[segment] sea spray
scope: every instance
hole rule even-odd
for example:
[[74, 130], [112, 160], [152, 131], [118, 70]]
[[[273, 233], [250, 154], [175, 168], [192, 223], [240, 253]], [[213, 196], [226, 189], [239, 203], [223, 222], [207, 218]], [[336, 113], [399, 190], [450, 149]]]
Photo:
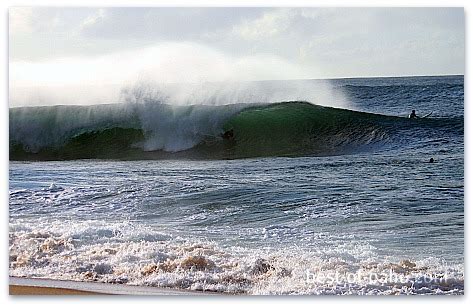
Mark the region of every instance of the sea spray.
[[266, 103], [295, 100], [303, 100], [322, 105], [350, 108], [349, 101], [340, 89], [332, 86], [328, 80], [308, 80], [315, 77], [307, 68], [278, 57], [256, 55], [240, 57], [233, 57], [199, 44], [184, 43], [163, 43], [138, 50], [121, 52], [88, 58], [74, 57], [38, 62], [12, 61], [9, 68], [10, 78], [10, 107], [49, 105], [81, 105], [104, 104], [123, 102], [142, 102], [151, 101], [174, 105], [187, 105], [206, 104], [217, 105], [241, 103]]

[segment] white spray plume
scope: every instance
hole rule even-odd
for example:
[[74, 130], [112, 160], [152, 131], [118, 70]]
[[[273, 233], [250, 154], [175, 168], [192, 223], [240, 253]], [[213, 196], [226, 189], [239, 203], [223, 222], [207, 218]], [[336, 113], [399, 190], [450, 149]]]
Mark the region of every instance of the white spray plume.
[[263, 80], [309, 79], [320, 74], [312, 67], [301, 67], [282, 58], [267, 54], [241, 57], [229, 56], [205, 46], [193, 43], [164, 43], [138, 50], [128, 51], [90, 58], [67, 58], [38, 62], [15, 61], [10, 63], [10, 107], [22, 106], [72, 104], [98, 104], [124, 102], [138, 103], [151, 101], [176, 105], [199, 104], [219, 104], [274, 102], [303, 100], [322, 105], [349, 108], [349, 103], [342, 93], [331, 86], [328, 81], [314, 80], [277, 82], [253, 82]]

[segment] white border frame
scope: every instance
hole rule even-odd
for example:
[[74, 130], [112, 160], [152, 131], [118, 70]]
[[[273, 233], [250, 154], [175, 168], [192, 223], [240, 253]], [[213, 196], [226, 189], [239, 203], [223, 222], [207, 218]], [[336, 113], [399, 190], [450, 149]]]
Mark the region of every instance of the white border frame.
[[[8, 8], [14, 6], [91, 7], [107, 7], [111, 6], [130, 7], [173, 6], [231, 6], [270, 7], [277, 6], [294, 7], [301, 6], [334, 7], [338, 6], [377, 7], [465, 7], [465, 54], [468, 54], [467, 50], [471, 50], [472, 37], [469, 16], [473, 9], [472, 1], [460, 0], [413, 0], [409, 1], [367, 0], [363, 1], [347, 0], [322, 0], [318, 1], [302, 0], [245, 0], [235, 1], [199, 0], [195, 1], [187, 0], [164, 0], [160, 1], [146, 0], [104, 0], [100, 1], [88, 0], [79, 1], [43, 0], [36, 1], [28, 0], [5, 0], [0, 2], [2, 9], [0, 28], [2, 46], [0, 50], [4, 69], [0, 74], [1, 80], [0, 84], [1, 88], [2, 108], [0, 112], [0, 142], [2, 146], [0, 162], [1, 174], [0, 188], [2, 211], [3, 230], [0, 236], [2, 249], [0, 260], [2, 274], [0, 286], [2, 305], [13, 303], [23, 305], [37, 304], [54, 305], [62, 305], [66, 303], [71, 306], [89, 302], [101, 304], [105, 303], [126, 305], [135, 302], [148, 305], [181, 303], [185, 304], [208, 305], [220, 305], [223, 301], [227, 306], [245, 303], [254, 305], [298, 303], [308, 305], [328, 303], [338, 305], [346, 303], [364, 305], [376, 305], [380, 303], [394, 305], [399, 303], [417, 305], [421, 303], [436, 304], [453, 303], [467, 305], [471, 305], [472, 288], [468, 276], [472, 276], [468, 254], [472, 254], [471, 244], [468, 240], [471, 236], [471, 227], [468, 222], [472, 220], [472, 210], [468, 207], [473, 203], [468, 191], [473, 187], [470, 181], [471, 167], [468, 156], [471, 151], [471, 139], [472, 125], [465, 119], [465, 178], [464, 176], [465, 205], [465, 296], [455, 297], [424, 296], [420, 297], [331, 297], [324, 296], [282, 297], [275, 296], [267, 297], [125, 297], [116, 296], [38, 297], [17, 297], [8, 295], [8, 192], [9, 188], [8, 171], [9, 163], [7, 150], [9, 133], [8, 106]], [[465, 118], [472, 118], [471, 109], [469, 105], [471, 85], [469, 74], [471, 70], [471, 61], [465, 55]]]

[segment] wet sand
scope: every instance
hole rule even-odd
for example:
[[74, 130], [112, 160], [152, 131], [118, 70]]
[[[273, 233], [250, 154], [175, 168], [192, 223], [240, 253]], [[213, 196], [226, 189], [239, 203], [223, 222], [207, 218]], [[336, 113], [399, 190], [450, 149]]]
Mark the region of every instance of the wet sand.
[[9, 277], [9, 294], [12, 295], [101, 295], [105, 294], [110, 295], [207, 295], [216, 293], [185, 290], [172, 289], [129, 285], [88, 282], [68, 281], [45, 279]]
[[101, 294], [99, 293], [89, 292], [85, 291], [69, 289], [57, 288], [53, 288], [34, 286], [29, 286], [9, 285], [9, 294], [12, 295], [82, 295]]

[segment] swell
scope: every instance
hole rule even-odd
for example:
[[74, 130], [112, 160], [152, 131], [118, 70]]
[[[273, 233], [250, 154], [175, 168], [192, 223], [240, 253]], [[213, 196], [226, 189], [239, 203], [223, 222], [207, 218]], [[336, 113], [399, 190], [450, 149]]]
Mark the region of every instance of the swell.
[[296, 101], [271, 104], [237, 104], [221, 106], [192, 105], [175, 107], [164, 104], [117, 104], [90, 106], [63, 106], [16, 108], [10, 109], [10, 160], [43, 160], [94, 159], [171, 159], [180, 158], [203, 159], [230, 159], [265, 156], [302, 156], [315, 155], [320, 156], [346, 154], [401, 146], [406, 139], [422, 136], [429, 137], [439, 132], [463, 134], [463, 118], [411, 120], [404, 118], [326, 107]]

